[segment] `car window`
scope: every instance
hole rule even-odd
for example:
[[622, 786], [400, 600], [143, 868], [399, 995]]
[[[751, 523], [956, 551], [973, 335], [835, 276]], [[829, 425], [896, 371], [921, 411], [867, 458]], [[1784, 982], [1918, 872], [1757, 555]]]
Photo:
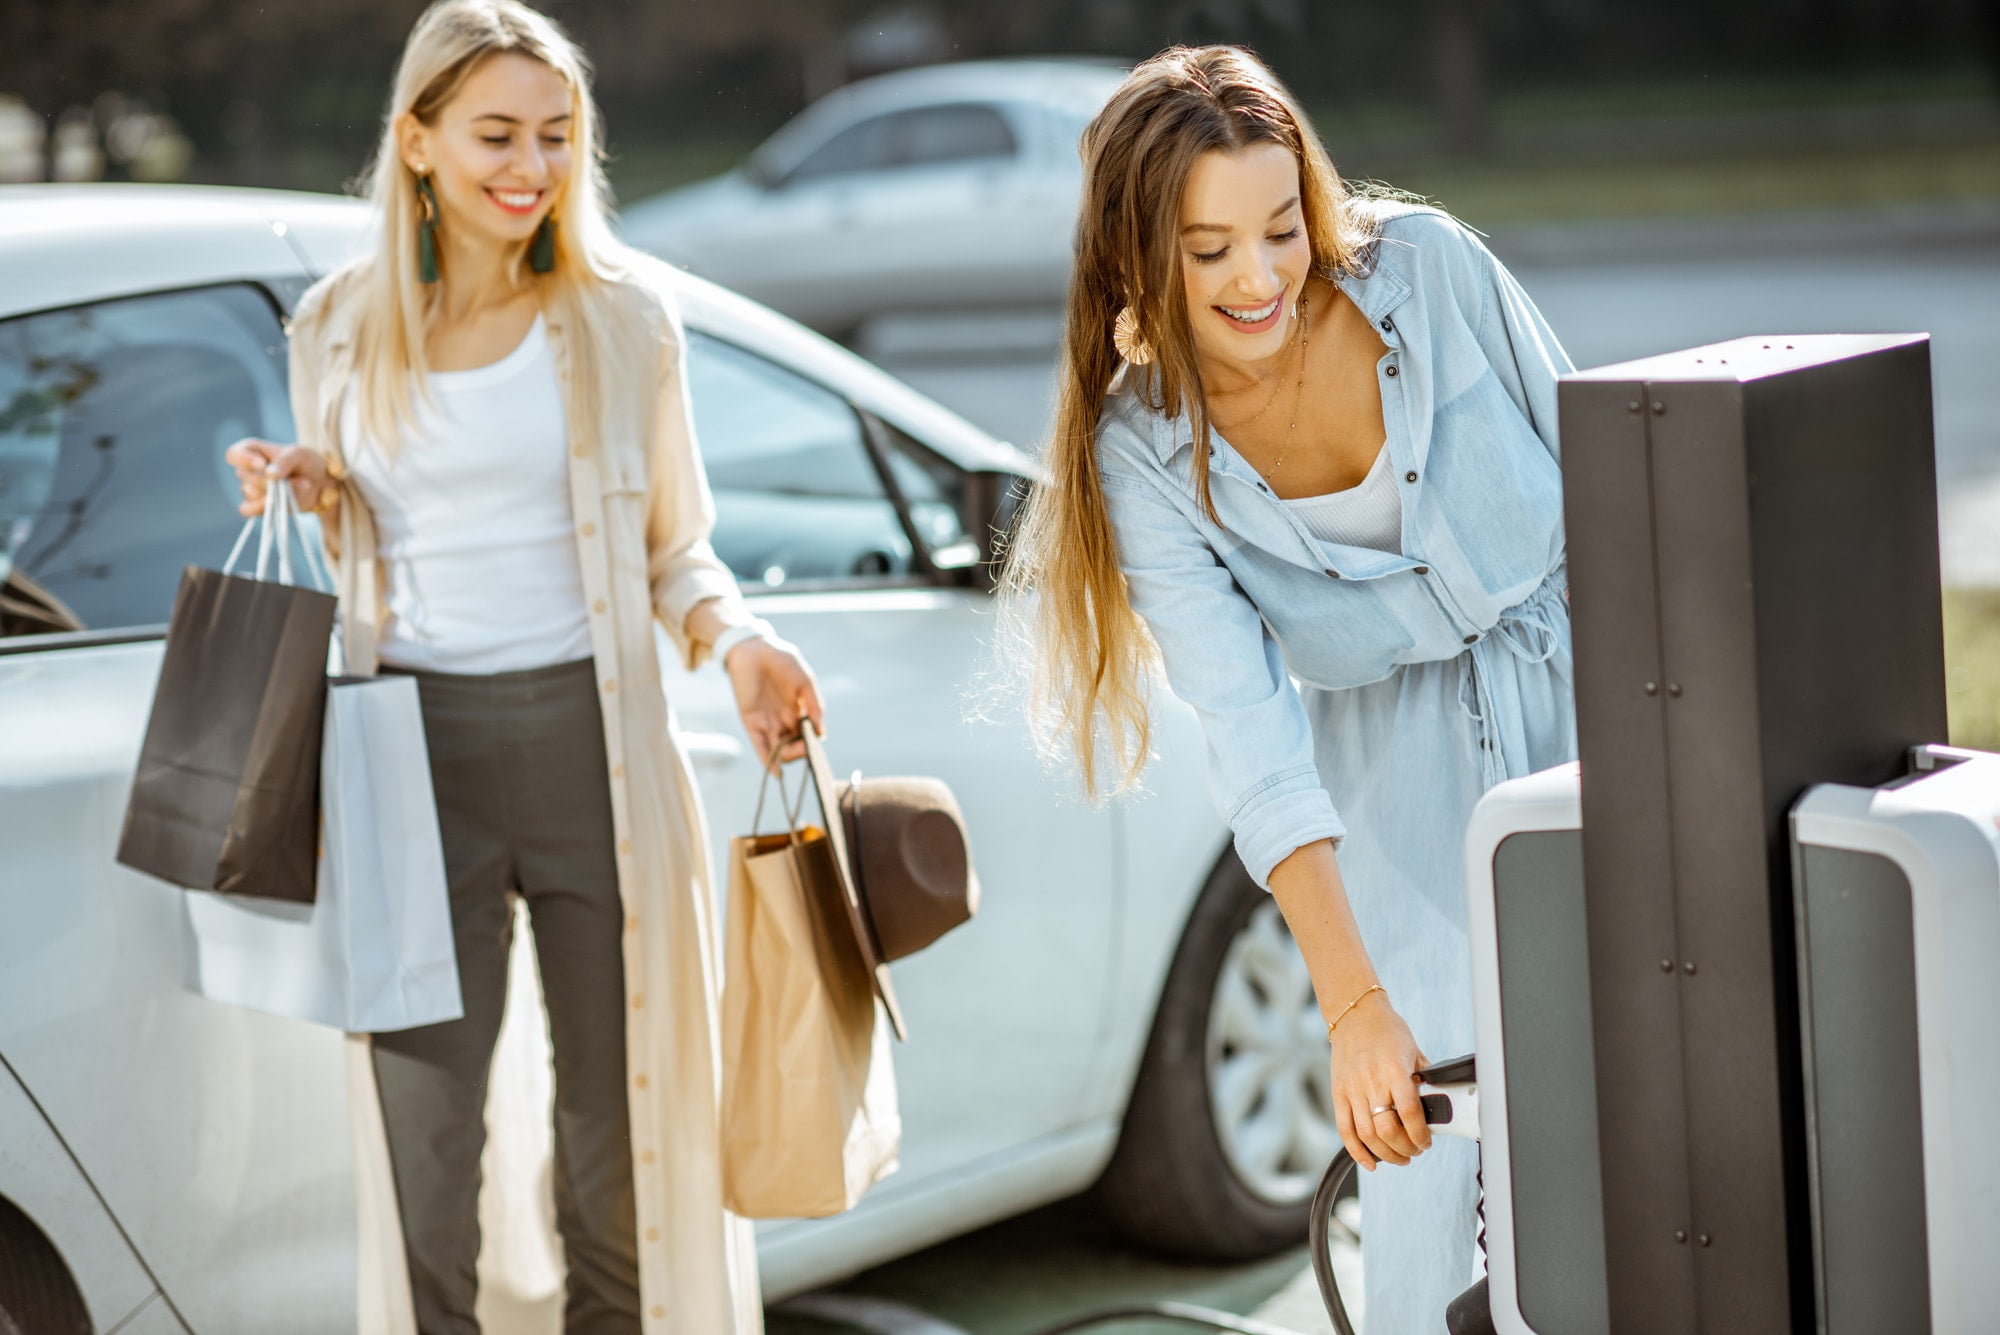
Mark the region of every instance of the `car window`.
[[964, 527], [966, 473], [949, 461], [936, 455], [899, 429], [884, 422], [882, 434], [887, 462], [921, 543], [939, 568], [958, 568], [978, 562], [979, 550]]
[[915, 108], [872, 117], [845, 128], [795, 166], [788, 179], [797, 181], [855, 172], [1000, 159], [1015, 156], [1018, 146], [1014, 133], [996, 106], [980, 103], [961, 103]]
[[871, 457], [858, 415], [842, 397], [768, 360], [716, 339], [694, 332], [689, 345], [689, 391], [699, 444], [716, 504], [715, 551], [739, 578], [752, 587], [774, 587], [802, 580], [857, 580], [910, 575], [913, 569], [911, 543]]
[[869, 118], [843, 129], [797, 164], [787, 176], [789, 181], [802, 181], [840, 174], [884, 169], [895, 164], [895, 114]]
[[901, 113], [901, 162], [912, 165], [981, 160], [1011, 157], [1017, 152], [1015, 138], [1003, 115], [992, 105], [968, 103], [938, 106]]
[[254, 286], [235, 285], [99, 303], [0, 322], [0, 577], [14, 573], [66, 606], [85, 629], [106, 630], [166, 623], [183, 566], [220, 564], [240, 528], [236, 485], [221, 452], [240, 437], [294, 438], [286, 390], [285, 338], [272, 306]]

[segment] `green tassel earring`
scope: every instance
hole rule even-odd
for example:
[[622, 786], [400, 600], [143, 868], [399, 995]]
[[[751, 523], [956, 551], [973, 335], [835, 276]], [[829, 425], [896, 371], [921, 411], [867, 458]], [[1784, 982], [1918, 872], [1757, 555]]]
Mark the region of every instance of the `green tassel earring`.
[[529, 255], [530, 267], [536, 274], [547, 274], [553, 270], [555, 263], [555, 224], [552, 216], [544, 218], [533, 238]]
[[424, 214], [419, 227], [419, 261], [421, 282], [434, 285], [439, 279], [436, 238], [437, 219], [439, 211], [434, 187], [428, 174], [418, 176], [417, 187]]

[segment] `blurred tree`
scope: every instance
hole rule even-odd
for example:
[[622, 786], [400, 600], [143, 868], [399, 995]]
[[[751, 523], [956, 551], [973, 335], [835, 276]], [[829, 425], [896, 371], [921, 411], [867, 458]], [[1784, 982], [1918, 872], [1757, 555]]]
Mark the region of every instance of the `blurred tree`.
[[[257, 0], [8, 0], [0, 6], [0, 88], [15, 90], [41, 115], [92, 104], [105, 92], [128, 93], [170, 110], [204, 151], [203, 167], [216, 179], [273, 181], [265, 136], [273, 132], [320, 136], [333, 110], [347, 131], [373, 121], [400, 40], [422, 0], [315, 0], [311, 5], [276, 5]], [[233, 114], [236, 134], [223, 134], [225, 120]]]
[[[876, 66], [899, 47], [882, 35], [897, 23], [942, 34], [938, 43], [905, 42], [906, 58], [1092, 54], [1136, 60], [1172, 43], [1238, 42], [1260, 51], [1310, 106], [1340, 115], [1344, 135], [1394, 121], [1403, 106], [1429, 106], [1444, 145], [1471, 154], [1491, 145], [1494, 97], [1526, 88], [1812, 74], [1830, 70], [1943, 69], [1983, 57], [2000, 89], [2000, 0], [1450, 0], [1395, 6], [1361, 0], [713, 0], [543, 0], [544, 7], [577, 36], [599, 65], [599, 90], [615, 145], [742, 144], [771, 130], [817, 95]], [[425, 0], [0, 0], [0, 94], [17, 95], [48, 128], [71, 108], [94, 108], [108, 91], [134, 98], [177, 122], [197, 149], [190, 171], [201, 180], [327, 188], [356, 173], [373, 144], [398, 48]]]
[[1976, 7], [1980, 52], [1995, 96], [2000, 98], [2000, 0], [1972, 0]]

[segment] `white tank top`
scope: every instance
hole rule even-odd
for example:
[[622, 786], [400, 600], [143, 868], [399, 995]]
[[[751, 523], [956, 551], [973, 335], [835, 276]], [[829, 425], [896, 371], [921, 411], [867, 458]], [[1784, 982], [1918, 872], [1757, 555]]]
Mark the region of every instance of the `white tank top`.
[[1303, 522], [1310, 533], [1321, 541], [1394, 553], [1401, 552], [1402, 507], [1399, 492], [1394, 485], [1389, 468], [1389, 452], [1385, 443], [1378, 451], [1376, 459], [1363, 481], [1354, 487], [1317, 496], [1288, 499], [1283, 502]]
[[417, 403], [418, 423], [390, 458], [362, 435], [351, 395], [342, 420], [353, 478], [373, 514], [387, 587], [387, 617], [377, 650], [382, 661], [405, 668], [488, 675], [586, 659], [593, 653], [570, 500], [567, 429], [555, 363], [540, 316], [519, 346], [500, 361], [476, 369], [430, 374], [433, 408]]

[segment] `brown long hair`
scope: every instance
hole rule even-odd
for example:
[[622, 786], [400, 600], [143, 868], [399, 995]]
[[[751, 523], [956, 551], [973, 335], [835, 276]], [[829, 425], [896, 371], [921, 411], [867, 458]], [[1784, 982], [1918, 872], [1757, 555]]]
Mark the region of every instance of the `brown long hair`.
[[1209, 488], [1210, 422], [1185, 299], [1179, 232], [1181, 197], [1195, 162], [1207, 151], [1237, 152], [1266, 142], [1286, 146], [1299, 162], [1302, 213], [1315, 273], [1330, 277], [1350, 269], [1371, 235], [1324, 148], [1291, 94], [1263, 62], [1241, 47], [1171, 48], [1136, 67], [1085, 131], [1081, 143], [1085, 179], [1068, 294], [1055, 423], [1045, 457], [1049, 476], [1025, 506], [1001, 582], [1003, 650], [1028, 671], [1028, 714], [1042, 753], [1073, 758], [1088, 793], [1098, 795], [1101, 762], [1107, 760], [1114, 792], [1135, 786], [1150, 752], [1150, 694], [1159, 664], [1157, 647], [1130, 603], [1099, 478], [1096, 441], [1104, 400], [1122, 363], [1112, 337], [1117, 314], [1129, 305], [1155, 361], [1130, 369], [1148, 406], [1173, 419], [1185, 414], [1193, 427], [1192, 483], [1203, 511], [1216, 519]]

